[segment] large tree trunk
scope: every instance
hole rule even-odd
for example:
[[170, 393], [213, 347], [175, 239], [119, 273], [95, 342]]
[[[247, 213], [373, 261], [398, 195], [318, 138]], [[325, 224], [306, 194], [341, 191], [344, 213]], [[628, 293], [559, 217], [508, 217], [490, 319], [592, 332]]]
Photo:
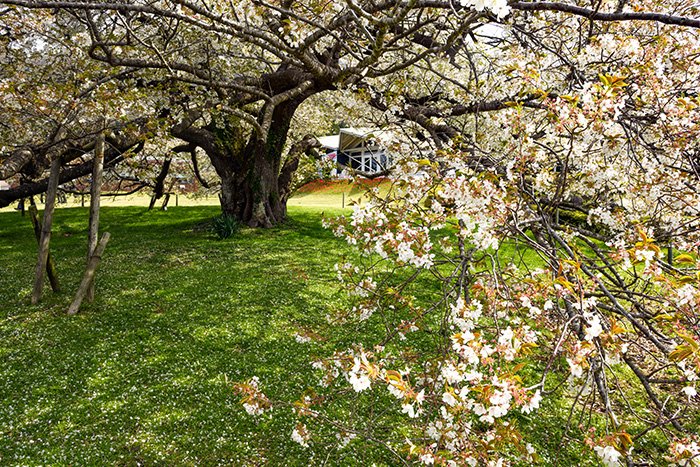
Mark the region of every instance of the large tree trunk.
[[235, 172], [221, 176], [221, 189], [220, 198], [222, 213], [234, 217], [243, 223], [253, 227], [270, 227], [281, 222], [285, 219], [285, 210], [280, 198], [277, 186], [278, 168], [279, 162], [266, 158], [264, 153], [257, 147], [254, 156], [254, 160], [248, 162], [243, 172]]
[[284, 221], [286, 216], [286, 202], [280, 195], [278, 180], [280, 175], [282, 155], [293, 115], [301, 101], [293, 100], [277, 106], [273, 113], [272, 122], [265, 141], [253, 134], [250, 138], [240, 154], [225, 159], [214, 164], [222, 180], [220, 200], [223, 214], [232, 216], [251, 227], [270, 227]]
[[305, 95], [276, 106], [272, 114], [271, 124], [264, 140], [254, 133], [246, 138], [243, 133], [245, 127], [234, 123], [224, 128], [218, 128], [211, 124], [204, 128], [193, 126], [194, 121], [200, 116], [194, 114], [189, 116], [172, 130], [173, 135], [203, 149], [210, 159], [214, 168], [221, 179], [220, 201], [223, 214], [231, 216], [243, 223], [253, 227], [271, 227], [284, 221], [286, 216], [286, 197], [281, 196], [280, 185], [281, 161], [291, 121], [295, 111], [307, 96]]
[[238, 171], [224, 173], [222, 177], [221, 192], [220, 198], [222, 211], [225, 215], [229, 215], [252, 227], [270, 227], [285, 220], [285, 210], [280, 198], [278, 187], [278, 179], [282, 148], [269, 147], [268, 143], [252, 137], [245, 149], [242, 159], [243, 164]]

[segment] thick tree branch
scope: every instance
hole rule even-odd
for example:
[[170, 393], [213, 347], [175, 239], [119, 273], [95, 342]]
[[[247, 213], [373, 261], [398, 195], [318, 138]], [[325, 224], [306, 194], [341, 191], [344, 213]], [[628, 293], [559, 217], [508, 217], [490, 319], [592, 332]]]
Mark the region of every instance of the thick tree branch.
[[12, 153], [0, 163], [0, 180], [6, 180], [22, 170], [22, 168], [32, 160], [33, 154], [31, 150], [24, 148], [26, 149], [20, 149]]
[[527, 11], [557, 11], [583, 17], [590, 20], [607, 22], [624, 21], [650, 21], [657, 22], [669, 25], [683, 26], [695, 28], [700, 28], [700, 19], [696, 19], [662, 13], [642, 12], [617, 12], [607, 13], [574, 5], [558, 2], [531, 2], [517, 1], [509, 4], [514, 10]]
[[[16, 188], [10, 190], [0, 191], [0, 207], [5, 207], [17, 200], [42, 193], [46, 191], [48, 187], [48, 177], [35, 182], [23, 184]], [[93, 166], [93, 160], [88, 161], [71, 167], [65, 168], [60, 172], [59, 185], [69, 182], [91, 173]], [[105, 158], [104, 162], [105, 168], [116, 165], [124, 159], [124, 153], [129, 152], [135, 153], [140, 151], [143, 147], [144, 143], [141, 141], [127, 148], [123, 151], [113, 148], [108, 149], [105, 153]]]

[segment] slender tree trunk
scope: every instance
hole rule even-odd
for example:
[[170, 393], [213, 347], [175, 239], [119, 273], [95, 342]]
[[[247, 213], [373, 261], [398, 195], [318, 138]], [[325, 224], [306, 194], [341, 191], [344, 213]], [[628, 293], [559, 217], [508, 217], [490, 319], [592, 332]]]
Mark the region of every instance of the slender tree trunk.
[[156, 178], [154, 192], [151, 199], [148, 210], [152, 210], [155, 205], [156, 201], [161, 198], [164, 194], [165, 188], [164, 186], [165, 180], [169, 172], [172, 160], [169, 156], [168, 158], [164, 160], [161, 170]]
[[54, 208], [59, 181], [61, 166], [61, 162], [60, 157], [56, 157], [51, 164], [51, 169], [46, 197], [45, 207], [43, 215], [42, 229], [37, 263], [35, 271], [35, 279], [31, 301], [32, 304], [37, 304], [40, 299], [42, 291], [49, 249]]
[[[60, 288], [55, 265], [52, 255], [51, 255], [50, 250], [47, 257], [46, 270], [52, 290], [55, 292], [59, 292]], [[33, 197], [30, 200], [30, 205], [29, 209], [30, 217], [37, 242], [37, 244], [40, 244], [41, 238], [41, 223], [38, 216], [38, 211], [35, 203]]]
[[100, 261], [110, 237], [109, 233], [105, 232], [96, 247], [89, 261], [84, 275], [75, 297], [67, 312], [68, 315], [73, 315], [77, 313], [83, 300], [85, 297], [90, 286], [94, 281], [96, 271]]
[[[100, 215], [100, 201], [103, 173], [104, 151], [104, 134], [100, 133], [97, 137], [94, 153], [94, 163], [91, 186], [90, 209], [87, 261], [89, 262], [94, 252], [98, 242]], [[93, 281], [88, 288], [86, 295], [88, 302], [94, 301], [95, 287]]]

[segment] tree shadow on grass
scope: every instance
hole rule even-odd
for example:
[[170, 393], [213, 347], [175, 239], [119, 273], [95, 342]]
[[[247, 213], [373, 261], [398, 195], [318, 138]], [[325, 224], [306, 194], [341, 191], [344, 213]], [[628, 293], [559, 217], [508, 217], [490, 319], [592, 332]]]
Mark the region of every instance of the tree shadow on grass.
[[[19, 296], [35, 251], [15, 252], [4, 265], [8, 278], [0, 280], [0, 301], [13, 310], [0, 318], [0, 463], [43, 463], [89, 465], [178, 464], [245, 464], [253, 459], [273, 464], [304, 465], [307, 454], [289, 438], [289, 415], [257, 421], [245, 415], [232, 391], [232, 382], [258, 375], [271, 396], [291, 401], [316, 381], [308, 362], [325, 344], [299, 344], [294, 340], [293, 331], [300, 326], [323, 325], [328, 308], [344, 306], [334, 279], [332, 256], [342, 253], [344, 246], [321, 228], [317, 214], [294, 213], [290, 223], [268, 231], [246, 230], [230, 241], [218, 242], [191, 230], [191, 226], [217, 212], [210, 208], [179, 208], [150, 218], [141, 208], [104, 209], [103, 225], [114, 233], [98, 277], [98, 298], [73, 319], [63, 315], [70, 294], [54, 296], [49, 293], [39, 307], [31, 307]], [[85, 238], [76, 234], [56, 239], [55, 250], [65, 262], [77, 265], [60, 271], [67, 290], [74, 290], [82, 270]], [[57, 224], [78, 232], [85, 210], [57, 210]], [[15, 242], [12, 250], [37, 248], [22, 226], [12, 225], [5, 230]], [[3, 212], [0, 224], [8, 224]]]

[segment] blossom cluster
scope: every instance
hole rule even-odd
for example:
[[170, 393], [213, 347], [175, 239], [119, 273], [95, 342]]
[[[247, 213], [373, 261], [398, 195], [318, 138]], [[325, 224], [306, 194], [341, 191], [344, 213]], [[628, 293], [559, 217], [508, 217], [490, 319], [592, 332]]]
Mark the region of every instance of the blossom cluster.
[[241, 397], [241, 403], [245, 410], [250, 415], [257, 416], [261, 415], [271, 408], [271, 402], [263, 392], [259, 389], [259, 378], [255, 376], [245, 383], [238, 383], [234, 385], [234, 389]]
[[[698, 440], [678, 436], [684, 407], [696, 407], [700, 365], [698, 249], [700, 245], [697, 140], [700, 135], [700, 108], [697, 79], [700, 42], [696, 34], [674, 30], [665, 35], [646, 23], [595, 29], [584, 42], [572, 39], [564, 45], [550, 25], [579, 32], [581, 23], [562, 14], [552, 13], [518, 18], [534, 31], [527, 37], [505, 23], [491, 43], [471, 42], [469, 56], [434, 61], [425, 67], [438, 76], [425, 87], [442, 98], [424, 127], [435, 132], [444, 127], [459, 128], [459, 135], [435, 149], [406, 151], [395, 168], [387, 195], [369, 193], [349, 216], [325, 224], [361, 254], [358, 260], [340, 262], [335, 269], [354, 300], [349, 320], [359, 329], [385, 329], [381, 345], [364, 343], [313, 362], [323, 391], [345, 390], [352, 395], [387, 394], [405, 432], [408, 456], [425, 465], [500, 465], [535, 462], [537, 437], [521, 427], [548, 397], [567, 407], [571, 418], [552, 422], [566, 424], [568, 438], [588, 445], [591, 458], [612, 467], [647, 455], [634, 447], [634, 438], [658, 431], [671, 440], [666, 458], [677, 465], [697, 465]], [[422, 81], [409, 73], [386, 83], [387, 120], [399, 118], [413, 104], [399, 89]], [[511, 12], [506, 1], [463, 1], [461, 6], [505, 18]], [[450, 103], [480, 101], [498, 109], [450, 119]], [[621, 427], [637, 426], [640, 420], [655, 420], [635, 433], [626, 433]], [[660, 6], [640, 0], [634, 8]], [[602, 12], [614, 8], [613, 2], [601, 2]], [[370, 99], [380, 100], [385, 94], [372, 92]], [[647, 402], [632, 407], [630, 399]], [[586, 438], [589, 428], [598, 434]]]

